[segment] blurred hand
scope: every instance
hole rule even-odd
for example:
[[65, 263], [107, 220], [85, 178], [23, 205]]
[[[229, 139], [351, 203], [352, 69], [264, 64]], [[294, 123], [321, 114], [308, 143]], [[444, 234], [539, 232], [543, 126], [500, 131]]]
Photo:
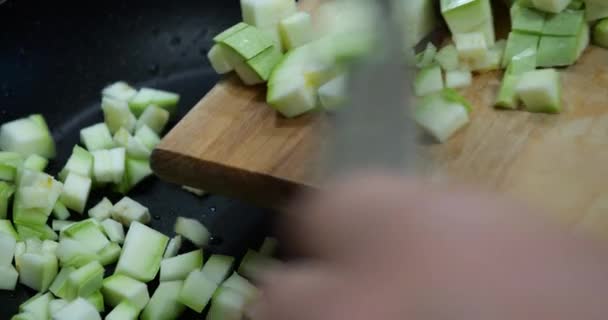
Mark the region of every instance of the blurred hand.
[[263, 282], [264, 297], [254, 310], [255, 319], [284, 320], [456, 319], [513, 320], [607, 319], [608, 307], [605, 301], [608, 296], [608, 252], [545, 221], [525, 207], [491, 195], [462, 189], [440, 189], [394, 176], [377, 174], [356, 177], [337, 185], [320, 195], [306, 199], [287, 216], [282, 242], [301, 257], [267, 274]]

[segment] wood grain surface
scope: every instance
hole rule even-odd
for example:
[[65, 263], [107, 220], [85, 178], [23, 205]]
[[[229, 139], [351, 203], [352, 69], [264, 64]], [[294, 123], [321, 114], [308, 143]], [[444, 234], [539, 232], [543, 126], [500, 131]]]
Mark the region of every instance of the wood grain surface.
[[[576, 65], [562, 70], [564, 112], [558, 115], [533, 114], [520, 111], [499, 111], [492, 108], [502, 75], [501, 71], [477, 75], [471, 87], [462, 91], [474, 107], [471, 124], [443, 145], [434, 144], [427, 138], [420, 139], [421, 175], [435, 181], [451, 181], [462, 182], [505, 193], [544, 208], [565, 223], [573, 224], [585, 217], [608, 212], [608, 50], [590, 46]], [[245, 87], [232, 75], [217, 84], [162, 141], [153, 154], [152, 165], [157, 175], [170, 182], [198, 187], [208, 191], [241, 198], [269, 207], [278, 207], [295, 189], [320, 187], [322, 179], [317, 159], [328, 124], [325, 115], [316, 114], [290, 120], [282, 118], [266, 105], [264, 87]], [[320, 0], [302, 1], [301, 8], [310, 11], [317, 7]]]

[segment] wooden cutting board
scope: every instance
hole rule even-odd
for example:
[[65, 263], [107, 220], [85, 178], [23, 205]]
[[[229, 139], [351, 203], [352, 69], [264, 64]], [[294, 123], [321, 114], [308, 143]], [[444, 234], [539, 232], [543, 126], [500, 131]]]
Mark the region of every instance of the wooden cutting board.
[[[576, 65], [562, 71], [564, 110], [560, 115], [532, 114], [520, 111], [497, 111], [492, 107], [502, 76], [500, 72], [487, 73], [476, 76], [473, 85], [462, 92], [474, 105], [471, 124], [443, 145], [434, 144], [428, 139], [421, 139], [420, 153], [424, 164], [419, 173], [435, 181], [453, 180], [476, 184], [484, 188], [506, 193], [546, 207], [567, 223], [579, 221], [587, 213], [608, 213], [608, 50], [590, 46]], [[229, 76], [216, 85], [163, 140], [153, 154], [152, 165], [156, 174], [167, 181], [201, 188], [212, 192], [243, 198], [265, 206], [276, 207], [294, 190], [303, 187], [319, 188], [321, 181], [316, 158], [324, 141], [322, 133], [328, 122], [325, 115], [317, 114], [289, 120], [282, 118], [266, 105], [264, 87], [245, 87], [233, 76]], [[322, 0], [310, 0], [301, 2], [301, 9], [313, 11]]]

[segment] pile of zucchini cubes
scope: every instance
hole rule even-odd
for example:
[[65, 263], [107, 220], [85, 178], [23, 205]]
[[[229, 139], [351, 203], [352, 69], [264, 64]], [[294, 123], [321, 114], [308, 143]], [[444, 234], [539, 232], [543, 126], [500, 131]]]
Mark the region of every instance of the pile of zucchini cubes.
[[[494, 16], [490, 0], [397, 0], [396, 16], [401, 19], [405, 36], [404, 67], [418, 66], [418, 70], [414, 83], [414, 92], [420, 98], [414, 110], [414, 117], [420, 126], [440, 142], [444, 142], [468, 123], [471, 107], [455, 90], [468, 87], [473, 82], [473, 74], [505, 69], [502, 84], [496, 98], [496, 108], [523, 109], [530, 112], [559, 113], [562, 109], [560, 75], [556, 68], [566, 67], [576, 63], [591, 41], [597, 46], [608, 47], [608, 3], [602, 0], [504, 0], [509, 9], [512, 27], [506, 39], [496, 39]], [[209, 60], [218, 73], [223, 74], [233, 71], [247, 84], [268, 83], [267, 103], [285, 117], [294, 117], [317, 110], [333, 111], [348, 102], [344, 79], [353, 60], [378, 51], [373, 26], [379, 15], [369, 0], [336, 0], [323, 2], [317, 13], [317, 23], [313, 26], [308, 13], [298, 12], [293, 1], [285, 0], [264, 1], [254, 0], [242, 0], [243, 21], [215, 37], [215, 45], [209, 54]], [[416, 55], [411, 54], [415, 45], [439, 25], [439, 19], [435, 11], [437, 6], [452, 35], [451, 41], [438, 48], [432, 43], [428, 43], [425, 49]]]
[[[248, 280], [273, 261], [272, 257], [277, 242], [269, 237], [259, 251], [250, 250], [244, 258], [237, 272], [233, 272], [235, 257], [211, 254], [204, 263], [203, 249], [182, 253], [182, 242], [188, 241], [201, 248], [205, 247], [210, 237], [208, 230], [198, 221], [180, 217], [175, 224], [176, 237], [171, 238], [147, 226], [151, 219], [149, 208], [126, 196], [133, 187], [152, 175], [149, 159], [178, 103], [178, 94], [150, 88], [135, 89], [123, 81], [103, 88], [101, 106], [105, 121], [80, 130], [81, 145], [74, 146], [72, 154], [56, 177], [44, 172], [48, 164], [56, 155], [55, 143], [43, 115], [35, 115], [7, 122], [0, 126], [0, 290], [15, 290], [18, 283], [39, 293], [22, 304], [12, 320], [98, 320], [104, 313], [107, 320], [159, 320], [176, 319], [188, 308], [200, 313], [211, 303], [207, 319], [240, 319], [259, 292]], [[125, 196], [114, 204], [106, 197], [86, 211], [91, 189], [102, 188]], [[152, 293], [148, 284], [158, 279], [160, 283]]]

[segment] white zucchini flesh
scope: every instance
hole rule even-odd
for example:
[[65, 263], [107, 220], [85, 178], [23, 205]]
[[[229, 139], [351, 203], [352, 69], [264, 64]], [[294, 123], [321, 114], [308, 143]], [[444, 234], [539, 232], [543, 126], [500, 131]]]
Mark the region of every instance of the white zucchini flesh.
[[244, 256], [238, 269], [238, 273], [243, 276], [249, 279], [255, 279], [259, 277], [260, 273], [271, 268], [275, 265], [280, 263], [278, 260], [262, 255], [258, 252], [254, 250], [248, 250], [245, 256]]
[[21, 187], [18, 191], [19, 196], [22, 201], [22, 208], [27, 209], [42, 209], [48, 207], [48, 202], [47, 198], [48, 190], [44, 188], [40, 187]]
[[42, 126], [40, 125], [30, 117], [4, 123], [0, 128], [0, 150], [19, 153], [25, 157], [34, 154], [50, 159], [55, 157], [55, 144], [51, 135], [46, 125]]
[[246, 23], [258, 27], [266, 27], [275, 26], [282, 19], [288, 17], [297, 11], [295, 0], [241, 0], [241, 5], [243, 20]]
[[231, 271], [234, 263], [234, 257], [222, 255], [215, 254], [210, 257], [201, 270], [209, 280], [213, 281], [218, 285], [222, 283], [226, 278]]
[[16, 269], [11, 265], [4, 266], [0, 266], [0, 290], [8, 290], [12, 291], [15, 290], [17, 282], [19, 275]]
[[211, 303], [211, 307], [205, 320], [239, 320], [243, 318], [247, 302], [246, 298], [238, 291], [225, 287], [221, 287], [214, 296]]
[[75, 240], [93, 252], [97, 252], [106, 247], [110, 242], [105, 235], [96, 221], [92, 219], [87, 219], [74, 224], [62, 231], [62, 236]]
[[160, 270], [160, 281], [170, 281], [185, 280], [190, 273], [195, 270], [199, 270], [203, 265], [203, 252], [200, 248], [199, 250], [194, 251], [163, 260], [161, 261]]
[[0, 233], [0, 266], [6, 266], [11, 265], [15, 254], [16, 242], [15, 238], [4, 233]]
[[108, 127], [105, 123], [99, 123], [86, 128], [85, 128], [80, 131], [80, 138], [86, 149], [90, 152], [98, 150], [108, 149], [113, 147], [113, 142], [112, 138], [111, 133]]
[[152, 281], [156, 276], [160, 268], [162, 257], [169, 239], [168, 237], [136, 221], [130, 224], [129, 230], [126, 236], [122, 252], [116, 267], [116, 273], [123, 274], [144, 282]]
[[136, 124], [136, 129], [139, 129], [145, 125], [159, 135], [163, 132], [168, 122], [170, 117], [170, 113], [166, 110], [154, 105], [149, 105], [144, 111], [137, 121]]
[[178, 301], [196, 312], [201, 313], [208, 304], [218, 287], [216, 283], [210, 279], [201, 271], [196, 270], [190, 273], [186, 279], [178, 297]]
[[68, 279], [70, 274], [76, 269], [72, 267], [63, 267], [57, 275], [48, 290], [56, 296], [65, 300], [68, 296]]
[[62, 172], [62, 176], [70, 172], [76, 173], [86, 177], [93, 177], [93, 157], [90, 152], [85, 149], [81, 147], [76, 145], [73, 149], [72, 154], [68, 160]]
[[441, 72], [441, 68], [437, 65], [431, 65], [433, 66], [426, 67], [420, 70], [416, 76], [413, 84], [415, 93], [418, 96], [423, 96], [435, 92], [439, 91], [444, 88], [443, 77]]
[[47, 159], [36, 154], [31, 154], [33, 155], [28, 156], [24, 162], [23, 165], [24, 168], [29, 169], [35, 171], [43, 172], [47, 166], [48, 164], [48, 159]]
[[171, 258], [176, 256], [181, 248], [182, 244], [182, 238], [179, 234], [169, 241], [163, 257], [165, 259]]
[[482, 33], [478, 32], [474, 32], [470, 33], [461, 33], [453, 35], [453, 39], [460, 57], [464, 59], [478, 59], [482, 58], [488, 49], [488, 45]]
[[117, 131], [113, 138], [117, 146], [125, 148], [127, 153], [128, 157], [136, 159], [147, 159], [150, 157], [152, 150], [147, 147], [141, 140], [140, 138], [131, 136], [129, 132], [123, 128]]
[[66, 178], [60, 200], [66, 207], [82, 214], [85, 208], [91, 190], [92, 184], [91, 178], [82, 176], [75, 173], [69, 173]]
[[88, 301], [88, 302], [94, 306], [98, 312], [103, 312], [105, 311], [105, 307], [104, 303], [103, 296], [100, 291], [96, 291], [96, 292], [84, 298]]
[[15, 187], [11, 184], [1, 181], [0, 182], [0, 218], [4, 220], [7, 216], [8, 212], [8, 207], [9, 201], [12, 197], [15, 191]]
[[435, 56], [435, 61], [440, 65], [443, 70], [448, 71], [454, 70], [458, 69], [459, 65], [459, 61], [458, 52], [456, 48], [453, 44], [449, 44], [439, 50]]
[[148, 208], [128, 197], [123, 197], [120, 201], [115, 204], [112, 209], [112, 218], [115, 220], [120, 222], [128, 228], [131, 224], [131, 223], [135, 221], [146, 224], [150, 222], [151, 218]]
[[82, 298], [78, 298], [67, 305], [52, 316], [52, 320], [101, 320], [101, 317], [95, 307], [90, 303], [86, 300]]
[[55, 315], [55, 314], [69, 304], [69, 302], [63, 299], [55, 299], [49, 302], [49, 312], [51, 316]]
[[102, 110], [104, 115], [104, 119], [107, 126], [111, 133], [116, 133], [119, 129], [123, 128], [130, 132], [133, 132], [135, 128], [137, 120], [130, 110], [127, 102], [108, 97], [103, 97], [101, 105]]
[[54, 255], [56, 255], [56, 252], [59, 245], [59, 243], [55, 241], [51, 240], [44, 240], [42, 243], [42, 252]]
[[445, 72], [445, 76], [446, 88], [464, 88], [470, 86], [472, 82], [472, 73], [467, 70], [451, 70]]
[[157, 133], [146, 125], [143, 125], [139, 128], [138, 128], [135, 134], [135, 137], [139, 139], [148, 149], [153, 150], [160, 142], [160, 138]]
[[89, 217], [90, 217], [97, 220], [98, 221], [102, 221], [111, 217], [113, 206], [113, 205], [109, 199], [104, 197], [100, 202], [90, 209], [89, 209], [88, 213]]
[[434, 137], [440, 142], [443, 143], [457, 131], [469, 122], [469, 116], [467, 108], [461, 104], [452, 101], [448, 101], [437, 95], [415, 108], [414, 115], [415, 121], [427, 132]]
[[68, 238], [64, 238], [59, 241], [59, 246], [57, 249], [57, 256], [60, 262], [63, 267], [70, 266], [79, 267], [97, 259], [97, 253], [93, 250], [85, 245], [76, 240]]
[[66, 300], [72, 300], [78, 297], [87, 297], [101, 289], [104, 273], [105, 271], [102, 265], [98, 261], [93, 261], [88, 264], [77, 269], [70, 273], [67, 279]]
[[346, 87], [346, 78], [343, 74], [333, 79], [321, 86], [318, 90], [319, 101], [322, 107], [327, 111], [331, 111], [336, 109], [345, 104], [347, 100]]
[[571, 0], [532, 0], [532, 3], [534, 7], [542, 11], [553, 13], [559, 13], [563, 11], [570, 4]]
[[11, 221], [9, 220], [4, 219], [0, 219], [0, 234], [4, 234], [9, 236], [18, 241], [19, 239], [18, 235]]
[[94, 159], [94, 173], [95, 181], [103, 183], [107, 182], [116, 183], [120, 183], [122, 180], [125, 173], [126, 163], [126, 148], [114, 148], [107, 150], [97, 150], [92, 152]]
[[248, 303], [252, 303], [258, 298], [259, 294], [259, 290], [252, 284], [248, 280], [241, 276], [235, 271], [223, 284], [222, 282], [222, 287], [229, 288], [235, 290], [239, 292], [247, 299]]
[[148, 177], [153, 174], [150, 164], [149, 160], [134, 159], [127, 157], [126, 164], [126, 171], [123, 180], [120, 184], [115, 186], [115, 191], [123, 194], [127, 194], [130, 190]]
[[53, 220], [52, 223], [52, 229], [55, 231], [62, 231], [68, 227], [76, 223], [75, 221], [63, 220]]
[[19, 308], [19, 312], [29, 313], [34, 315], [40, 319], [49, 319], [49, 312], [48, 308], [49, 304], [52, 299], [52, 295], [49, 293], [44, 294], [40, 293], [25, 301]]
[[137, 320], [138, 315], [140, 311], [134, 304], [128, 301], [124, 301], [119, 304], [106, 316], [105, 320]]
[[103, 249], [98, 253], [98, 259], [101, 264], [105, 266], [113, 264], [117, 262], [119, 258], [121, 253], [121, 249], [120, 245], [117, 244], [112, 242]]
[[208, 242], [210, 237], [210, 233], [204, 225], [197, 220], [182, 217], [178, 217], [174, 229], [176, 233], [187, 239], [196, 245], [200, 247], [205, 246]]
[[125, 238], [125, 234], [124, 229], [122, 224], [112, 219], [107, 219], [103, 221], [102, 220], [101, 225], [105, 233], [111, 241], [117, 243], [122, 244]]
[[[21, 208], [26, 208], [22, 202], [23, 200], [20, 194], [24, 188], [39, 188], [45, 190], [46, 194], [43, 198], [47, 204], [40, 210], [44, 215], [49, 216], [51, 213], [57, 200], [62, 192], [63, 186], [60, 182], [56, 181], [53, 177], [47, 174], [25, 169], [22, 171], [16, 199], [16, 201], [20, 202]], [[37, 202], [37, 200], [31, 199], [26, 200]]]
[[115, 307], [125, 301], [131, 302], [138, 312], [144, 308], [150, 299], [146, 284], [124, 275], [116, 274], [103, 280], [103, 285], [101, 291], [104, 297], [104, 299], [107, 305]]
[[48, 254], [39, 254], [25, 253], [19, 257], [19, 266], [18, 264], [19, 279], [20, 283], [39, 292], [46, 291], [57, 274], [58, 266], [57, 258], [55, 256]]
[[279, 23], [279, 31], [283, 47], [287, 50], [291, 50], [297, 47], [299, 47], [311, 41], [314, 33], [313, 28], [311, 15], [306, 12], [298, 12], [288, 17], [283, 19]]
[[180, 99], [179, 95], [175, 93], [151, 88], [141, 88], [138, 92], [129, 102], [129, 107], [135, 116], [139, 117], [149, 105], [155, 105], [168, 111], [172, 114], [175, 112]]
[[68, 209], [66, 207], [61, 201], [57, 201], [54, 207], [52, 212], [54, 217], [59, 220], [65, 220], [69, 218], [70, 217], [70, 213]]
[[530, 71], [522, 74], [516, 87], [517, 94], [524, 104], [527, 110], [531, 112], [536, 112], [557, 113], [561, 111], [561, 87], [559, 73], [554, 69], [545, 69], [541, 70]]
[[234, 70], [233, 66], [226, 57], [226, 53], [225, 52], [226, 48], [219, 44], [215, 44], [209, 51], [207, 56], [210, 63], [215, 72], [219, 74], [225, 74], [230, 72]]
[[169, 281], [167, 282], [161, 282], [152, 296], [149, 302], [141, 315], [141, 320], [171, 320], [178, 319], [185, 309], [184, 305], [177, 300], [183, 286], [183, 281]]
[[137, 94], [137, 90], [132, 87], [127, 83], [123, 81], [119, 81], [110, 85], [109, 85], [102, 90], [102, 94], [104, 97], [108, 97], [119, 100], [123, 101], [127, 101], [127, 102]]

